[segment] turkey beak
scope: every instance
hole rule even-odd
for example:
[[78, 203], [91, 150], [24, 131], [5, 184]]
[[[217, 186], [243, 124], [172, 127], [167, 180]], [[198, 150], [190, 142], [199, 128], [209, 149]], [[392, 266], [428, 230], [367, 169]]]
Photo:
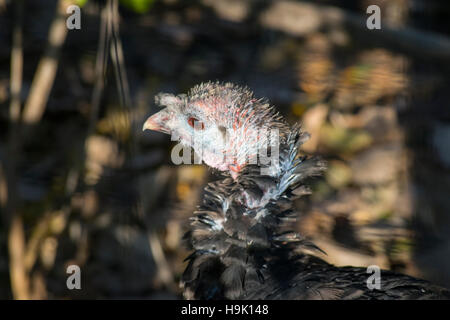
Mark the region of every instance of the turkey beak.
[[149, 117], [145, 122], [143, 126], [143, 131], [148, 130], [152, 130], [170, 134], [170, 129], [165, 125], [169, 119], [170, 117], [168, 110], [166, 108]]

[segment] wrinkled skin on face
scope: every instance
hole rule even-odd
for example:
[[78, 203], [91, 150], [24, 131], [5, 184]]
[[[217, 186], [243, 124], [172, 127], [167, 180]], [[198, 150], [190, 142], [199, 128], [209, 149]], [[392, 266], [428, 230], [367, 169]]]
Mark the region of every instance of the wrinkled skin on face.
[[[192, 147], [196, 153], [207, 165], [220, 171], [228, 172], [235, 178], [245, 165], [249, 163], [255, 164], [259, 161], [258, 152], [266, 149], [274, 143], [280, 142], [288, 128], [279, 115], [263, 100], [255, 99], [248, 89], [239, 87], [232, 84], [206, 83], [195, 87], [186, 95], [158, 94], [155, 99], [157, 104], [166, 107], [147, 119], [143, 128], [163, 132], [171, 135], [173, 140], [178, 141], [185, 146]], [[271, 130], [276, 130], [279, 136], [271, 140]]]

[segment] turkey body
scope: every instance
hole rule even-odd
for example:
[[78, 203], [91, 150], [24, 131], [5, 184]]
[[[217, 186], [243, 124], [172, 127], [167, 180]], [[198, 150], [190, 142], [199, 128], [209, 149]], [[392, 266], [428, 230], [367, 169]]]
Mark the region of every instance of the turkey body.
[[[336, 267], [310, 255], [305, 255], [286, 262], [290, 267], [277, 270], [277, 265], [267, 274], [268, 282], [239, 297], [243, 299], [250, 299], [315, 300], [333, 300], [337, 299], [350, 300], [358, 299], [363, 300], [394, 300], [450, 299], [450, 294], [448, 290], [433, 285], [423, 280], [388, 271], [381, 271], [380, 279], [381, 285], [379, 289], [369, 289], [367, 282], [370, 275], [365, 268], [351, 267]], [[280, 276], [278, 272], [285, 273], [285, 276]]]
[[[264, 99], [257, 99], [249, 89], [231, 83], [209, 82], [194, 86], [187, 95], [158, 94], [155, 101], [165, 108], [147, 119], [142, 128], [167, 133], [184, 145], [192, 147], [207, 165], [223, 173], [224, 179], [209, 184], [205, 189], [203, 202], [193, 214], [186, 238], [192, 253], [187, 259], [188, 263], [181, 280], [185, 298], [190, 299], [450, 299], [449, 291], [421, 280], [387, 271], [381, 271], [380, 288], [371, 290], [367, 283], [370, 275], [364, 268], [333, 266], [307, 252], [313, 250], [320, 252], [319, 248], [294, 231], [297, 214], [293, 208], [293, 200], [310, 193], [307, 184], [309, 178], [320, 175], [325, 169], [324, 161], [299, 156], [299, 147], [310, 137], [297, 125], [289, 126], [278, 112]], [[261, 149], [266, 151], [262, 160], [259, 153]]]
[[413, 277], [387, 271], [380, 271], [380, 289], [370, 289], [367, 283], [370, 276], [366, 268], [350, 267], [336, 267], [313, 255], [307, 254], [304, 249], [322, 251], [297, 233], [290, 230], [297, 214], [292, 209], [293, 200], [309, 193], [304, 181], [322, 172], [325, 166], [323, 162], [317, 159], [297, 158], [298, 146], [308, 138], [297, 126], [289, 135], [285, 144], [281, 146], [279, 174], [273, 176], [261, 175], [259, 167], [248, 165], [235, 180], [229, 177], [219, 181], [211, 183], [207, 186], [203, 203], [191, 219], [191, 228], [185, 236], [194, 252], [187, 258], [188, 264], [182, 278], [185, 298], [190, 299], [384, 299], [450, 299], [450, 291]]

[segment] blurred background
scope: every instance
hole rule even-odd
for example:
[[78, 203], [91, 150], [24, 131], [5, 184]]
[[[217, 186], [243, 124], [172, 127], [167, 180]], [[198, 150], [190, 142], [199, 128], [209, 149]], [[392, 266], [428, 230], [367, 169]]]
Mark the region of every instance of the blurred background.
[[[182, 239], [190, 215], [200, 201], [205, 183], [219, 177], [202, 165], [174, 166], [169, 157], [174, 144], [166, 134], [140, 131], [145, 118], [158, 110], [153, 101], [157, 92], [185, 93], [193, 85], [209, 80], [223, 80], [249, 86], [258, 97], [267, 97], [292, 124], [300, 120], [313, 137], [303, 147], [304, 154], [319, 155], [330, 163], [326, 175], [314, 181], [312, 195], [295, 203], [299, 213], [298, 230], [329, 254], [321, 258], [337, 265], [378, 266], [429, 280], [450, 288], [450, 2], [443, 0], [321, 0], [315, 1], [271, 0], [0, 0], [0, 299], [142, 298], [147, 299], [181, 299], [178, 283], [188, 253]], [[381, 8], [381, 31], [366, 28], [367, 6], [374, 4]], [[81, 267], [81, 290], [67, 290], [67, 266], [75, 264]], [[67, 7], [75, 4], [81, 7], [81, 29], [67, 30]]]

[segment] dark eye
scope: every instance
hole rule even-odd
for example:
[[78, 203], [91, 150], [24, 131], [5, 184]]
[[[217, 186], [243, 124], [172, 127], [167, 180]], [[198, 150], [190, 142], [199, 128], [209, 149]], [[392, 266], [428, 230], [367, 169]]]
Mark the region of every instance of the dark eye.
[[192, 128], [202, 130], [204, 129], [204, 124], [197, 119], [193, 117], [189, 117], [188, 119], [188, 123]]

